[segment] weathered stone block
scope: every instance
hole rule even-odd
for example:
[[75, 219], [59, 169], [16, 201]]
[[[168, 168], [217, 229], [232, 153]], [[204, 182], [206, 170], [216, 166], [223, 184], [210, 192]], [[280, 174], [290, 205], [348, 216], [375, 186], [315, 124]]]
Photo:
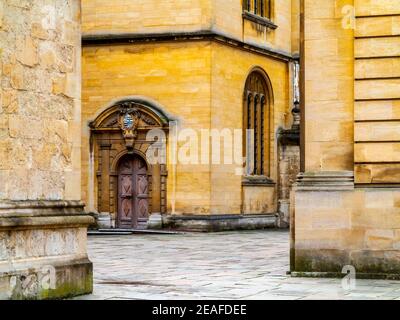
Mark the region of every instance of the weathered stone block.
[[31, 37], [19, 35], [17, 36], [16, 47], [16, 57], [19, 62], [23, 64], [31, 67], [38, 63], [38, 54], [36, 45]]

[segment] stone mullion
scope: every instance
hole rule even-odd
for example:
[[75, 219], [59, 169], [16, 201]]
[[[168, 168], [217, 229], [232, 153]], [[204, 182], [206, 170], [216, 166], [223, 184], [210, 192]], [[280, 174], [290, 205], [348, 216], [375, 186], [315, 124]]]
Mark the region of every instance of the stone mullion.
[[[251, 137], [248, 137], [248, 134], [254, 129], [253, 125], [254, 121], [253, 122], [254, 117], [253, 102], [254, 95], [250, 92], [247, 93], [246, 118], [246, 128], [244, 140], [245, 141], [244, 145], [245, 145], [246, 154], [247, 168], [250, 168], [250, 164], [253, 165], [255, 159], [252, 160], [254, 161], [250, 161], [251, 157], [251, 156], [250, 152], [253, 150], [250, 150], [249, 142], [248, 138], [250, 138], [254, 140], [253, 134]], [[253, 166], [253, 170], [252, 172], [248, 171], [247, 174], [251, 174], [250, 175], [254, 173], [254, 166]]]
[[260, 101], [260, 125], [261, 123], [260, 129], [260, 133], [261, 137], [260, 138], [260, 148], [261, 146], [260, 155], [261, 175], [265, 175], [265, 146], [266, 142], [265, 135], [265, 107], [265, 96], [261, 96]]
[[258, 108], [259, 104], [259, 96], [255, 94], [254, 101], [254, 109], [253, 107], [254, 115], [253, 119], [254, 131], [254, 174], [258, 176], [259, 170], [259, 163], [260, 165], [259, 158], [259, 151], [260, 147], [259, 138], [259, 131], [260, 126], [259, 125], [260, 117]]

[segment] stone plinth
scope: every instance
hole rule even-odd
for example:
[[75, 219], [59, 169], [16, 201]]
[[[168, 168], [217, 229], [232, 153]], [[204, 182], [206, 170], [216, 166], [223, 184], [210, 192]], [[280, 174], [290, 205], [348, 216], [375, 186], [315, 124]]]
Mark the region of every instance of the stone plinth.
[[87, 226], [92, 222], [92, 218], [83, 213], [83, 203], [76, 201], [25, 201], [21, 202], [0, 202], [0, 299], [36, 299], [63, 298], [92, 292], [92, 265], [86, 254], [86, 234]]
[[301, 174], [295, 187], [292, 199], [293, 208], [291, 226], [291, 270], [295, 276], [314, 276], [321, 277], [338, 276], [342, 277], [342, 269], [347, 266], [354, 266], [357, 278], [373, 278], [400, 279], [399, 247], [400, 241], [400, 210], [398, 205], [400, 198], [400, 189], [395, 187], [377, 188], [366, 188], [359, 186], [354, 186], [352, 172], [322, 172]]

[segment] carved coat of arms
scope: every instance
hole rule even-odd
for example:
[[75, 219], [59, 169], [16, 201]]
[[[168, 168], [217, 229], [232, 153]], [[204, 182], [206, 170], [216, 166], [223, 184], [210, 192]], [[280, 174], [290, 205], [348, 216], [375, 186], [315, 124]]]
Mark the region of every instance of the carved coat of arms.
[[137, 138], [137, 131], [141, 117], [140, 111], [136, 108], [132, 107], [126, 108], [121, 108], [119, 119], [119, 125], [122, 130], [126, 145], [127, 149], [133, 149], [135, 141]]

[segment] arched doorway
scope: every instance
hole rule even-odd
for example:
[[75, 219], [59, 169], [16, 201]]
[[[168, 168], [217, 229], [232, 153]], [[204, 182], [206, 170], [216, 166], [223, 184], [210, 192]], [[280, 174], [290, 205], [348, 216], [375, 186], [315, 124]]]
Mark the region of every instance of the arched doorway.
[[[156, 136], [157, 141], [163, 141], [166, 149], [169, 126], [169, 120], [160, 110], [150, 104], [143, 101], [134, 101], [124, 100], [113, 105], [106, 109], [90, 124], [91, 132], [91, 154], [89, 158], [93, 158], [94, 193], [97, 199], [95, 207], [103, 219], [107, 218], [112, 228], [136, 228], [143, 229], [147, 227], [147, 222], [151, 217], [165, 214], [167, 210], [167, 168], [166, 159], [155, 162], [148, 158], [148, 149], [152, 155]], [[159, 153], [163, 153], [160, 148]]]
[[133, 155], [128, 154], [120, 160], [118, 167], [118, 181], [117, 196], [118, 202], [116, 228], [137, 228], [146, 224], [149, 217], [149, 181], [147, 164], [141, 157], [135, 154]]

